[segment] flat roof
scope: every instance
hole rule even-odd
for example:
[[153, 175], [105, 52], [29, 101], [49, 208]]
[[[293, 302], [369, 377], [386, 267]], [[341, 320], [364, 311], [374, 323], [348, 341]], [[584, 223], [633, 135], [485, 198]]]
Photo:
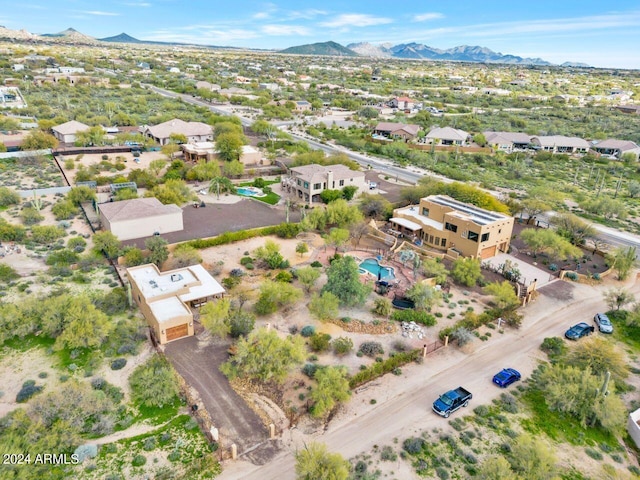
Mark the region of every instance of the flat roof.
[[[192, 266], [160, 273], [153, 265], [147, 265], [142, 268], [129, 269], [128, 273], [136, 283], [146, 299], [151, 300], [155, 297], [162, 296], [168, 293], [175, 293], [182, 301], [186, 302], [197, 299], [220, 294], [225, 292], [224, 288], [200, 265]], [[177, 294], [185, 288], [189, 289], [183, 293]]]
[[413, 231], [421, 230], [422, 226], [416, 223], [406, 219], [397, 217], [395, 217], [390, 219], [390, 221], [406, 228]]
[[500, 213], [487, 210], [465, 203], [456, 200], [445, 195], [431, 195], [425, 200], [444, 206], [451, 208], [457, 212], [459, 218], [467, 218], [480, 225], [486, 225], [509, 218], [507, 215]]
[[439, 230], [443, 230], [444, 226], [442, 222], [437, 221], [426, 216], [420, 214], [418, 206], [410, 206], [403, 209], [396, 210], [396, 213], [414, 217], [415, 219], [423, 224]]
[[173, 296], [150, 303], [149, 306], [155, 318], [159, 324], [175, 318], [179, 316], [192, 315], [191, 311], [186, 306], [178, 297]]

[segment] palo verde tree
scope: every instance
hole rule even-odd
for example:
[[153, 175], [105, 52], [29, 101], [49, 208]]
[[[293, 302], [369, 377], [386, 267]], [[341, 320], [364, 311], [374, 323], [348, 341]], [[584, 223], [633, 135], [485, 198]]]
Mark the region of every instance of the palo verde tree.
[[220, 370], [231, 379], [239, 377], [247, 377], [264, 382], [273, 381], [281, 383], [295, 366], [302, 364], [306, 356], [307, 349], [301, 336], [290, 336], [286, 338], [280, 338], [275, 330], [262, 328], [251, 332], [246, 338], [242, 338], [237, 342], [235, 355], [226, 362], [220, 366]]
[[332, 366], [317, 369], [313, 377], [317, 382], [310, 392], [310, 397], [314, 403], [311, 409], [311, 414], [315, 417], [323, 417], [334, 409], [338, 403], [348, 400], [351, 394], [348, 380], [346, 367], [341, 366], [333, 367]]
[[617, 273], [618, 280], [626, 280], [631, 270], [635, 265], [637, 261], [636, 258], [636, 247], [620, 247], [615, 249], [613, 253], [607, 255], [607, 262]]
[[296, 480], [345, 480], [349, 479], [350, 465], [339, 453], [332, 453], [327, 450], [326, 445], [314, 442], [307, 445], [295, 454], [296, 462]]

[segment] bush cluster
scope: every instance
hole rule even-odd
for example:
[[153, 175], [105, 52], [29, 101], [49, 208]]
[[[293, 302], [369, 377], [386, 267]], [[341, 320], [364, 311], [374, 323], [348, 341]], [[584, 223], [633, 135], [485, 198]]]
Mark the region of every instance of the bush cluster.
[[361, 353], [370, 357], [375, 357], [376, 355], [380, 355], [384, 354], [384, 350], [380, 342], [365, 342], [360, 345], [359, 350]]
[[421, 354], [421, 350], [415, 350], [408, 352], [403, 352], [397, 353], [393, 356], [381, 362], [374, 362], [371, 366], [361, 370], [350, 378], [349, 383], [352, 389], [392, 371], [406, 364], [417, 360]]
[[435, 316], [427, 313], [423, 311], [413, 310], [397, 310], [393, 312], [391, 317], [393, 320], [401, 322], [413, 322], [427, 326], [434, 326], [437, 322]]

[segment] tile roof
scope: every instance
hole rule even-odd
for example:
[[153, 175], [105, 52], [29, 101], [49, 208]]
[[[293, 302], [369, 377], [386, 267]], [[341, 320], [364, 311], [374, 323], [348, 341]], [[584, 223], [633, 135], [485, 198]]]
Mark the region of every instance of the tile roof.
[[586, 140], [576, 137], [568, 137], [560, 135], [556, 135], [552, 136], [536, 136], [532, 137], [532, 141], [537, 140], [540, 146], [547, 147], [564, 147], [583, 148], [587, 149], [590, 147], [588, 142]]
[[169, 138], [171, 134], [183, 134], [188, 137], [193, 136], [205, 136], [212, 135], [213, 130], [211, 126], [201, 122], [186, 122], [180, 119], [175, 119], [153, 126], [147, 127], [148, 132], [156, 138]]
[[600, 149], [618, 149], [622, 151], [634, 150], [640, 148], [638, 145], [631, 141], [623, 140], [611, 139], [607, 139], [602, 141], [596, 142], [592, 142], [593, 148]]
[[140, 219], [169, 214], [169, 213], [182, 212], [181, 208], [174, 204], [164, 205], [153, 196], [148, 198], [142, 198], [104, 203], [99, 205], [99, 210], [110, 223], [120, 221]]
[[483, 134], [489, 143], [494, 143], [502, 141], [513, 143], [523, 144], [527, 144], [531, 141], [531, 136], [525, 133], [519, 132], [502, 132], [485, 131]]
[[450, 127], [436, 127], [429, 131], [425, 138], [430, 138], [450, 140], [464, 141], [468, 138], [469, 134], [465, 131], [457, 129]]
[[420, 129], [420, 126], [413, 124], [409, 124], [386, 122], [381, 122], [376, 125], [375, 130], [378, 131], [384, 131], [392, 133], [400, 131], [406, 132], [412, 135], [417, 135]]
[[309, 182], [309, 183], [313, 183], [317, 181], [326, 179], [328, 172], [332, 172], [334, 180], [358, 177], [364, 177], [364, 172], [355, 171], [350, 169], [344, 165], [339, 164], [326, 166], [315, 164], [304, 165], [304, 166], [293, 167], [289, 170], [297, 174], [296, 177]]

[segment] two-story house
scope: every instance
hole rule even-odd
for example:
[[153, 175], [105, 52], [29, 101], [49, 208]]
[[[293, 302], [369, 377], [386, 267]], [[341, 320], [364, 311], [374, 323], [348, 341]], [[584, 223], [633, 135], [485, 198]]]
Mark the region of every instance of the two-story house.
[[421, 199], [419, 204], [395, 209], [390, 221], [394, 229], [416, 240], [421, 240], [425, 247], [447, 252], [452, 251], [461, 256], [483, 259], [493, 257], [499, 252], [508, 252], [515, 218], [508, 215], [483, 209], [470, 204], [464, 203], [444, 195], [432, 195]]
[[321, 202], [320, 195], [324, 190], [340, 190], [347, 186], [353, 186], [357, 187], [359, 192], [368, 191], [368, 183], [365, 178], [365, 173], [360, 171], [355, 171], [350, 169], [344, 165], [339, 164], [327, 166], [315, 164], [312, 164], [290, 168], [290, 176], [282, 179], [282, 186], [288, 193], [293, 194], [297, 197], [310, 205], [314, 202]]

